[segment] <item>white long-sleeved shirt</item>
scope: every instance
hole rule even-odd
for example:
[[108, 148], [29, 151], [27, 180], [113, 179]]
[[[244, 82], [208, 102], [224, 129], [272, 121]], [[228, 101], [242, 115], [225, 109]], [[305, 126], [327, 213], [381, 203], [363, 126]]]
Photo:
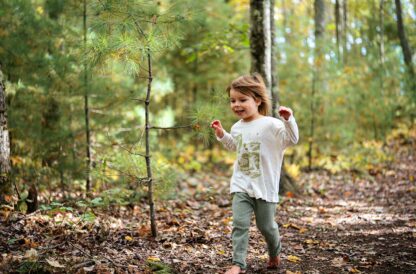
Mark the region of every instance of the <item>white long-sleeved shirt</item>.
[[224, 136], [221, 138], [217, 138], [228, 150], [237, 150], [237, 159], [234, 164], [234, 169], [230, 184], [230, 193], [243, 192], [247, 193], [250, 197], [276, 203], [279, 201], [279, 187], [281, 168], [285, 149], [289, 146], [297, 143], [299, 138], [298, 128], [294, 117], [291, 115], [288, 121], [266, 116], [260, 118], [249, 122], [239, 121], [232, 126], [230, 134], [224, 130]]

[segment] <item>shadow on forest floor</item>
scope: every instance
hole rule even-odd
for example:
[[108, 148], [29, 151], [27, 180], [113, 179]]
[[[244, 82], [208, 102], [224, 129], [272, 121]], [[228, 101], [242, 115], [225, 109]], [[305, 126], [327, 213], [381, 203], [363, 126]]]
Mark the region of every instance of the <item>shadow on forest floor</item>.
[[[123, 207], [103, 212], [95, 212], [97, 218], [92, 222], [84, 222], [69, 213], [57, 213], [53, 216], [42, 215], [40, 211], [27, 215], [15, 214], [6, 226], [2, 223], [0, 233], [0, 269], [5, 273], [25, 272], [29, 273], [222, 273], [231, 263], [231, 245], [230, 238], [232, 221], [228, 188], [228, 178], [211, 174], [200, 174], [183, 180], [180, 184], [180, 198], [170, 201], [157, 202], [157, 212], [159, 235], [155, 240], [150, 237], [147, 208], [145, 204], [130, 209]], [[405, 146], [396, 146], [396, 156], [394, 162], [381, 167], [371, 176], [356, 176], [353, 172], [333, 175], [323, 171], [303, 174], [300, 182], [305, 190], [303, 194], [292, 198], [284, 197], [278, 206], [277, 217], [283, 242], [282, 267], [274, 272], [264, 270], [267, 259], [265, 243], [253, 222], [250, 233], [247, 273], [416, 273], [416, 189], [415, 185], [416, 169], [415, 141]]]

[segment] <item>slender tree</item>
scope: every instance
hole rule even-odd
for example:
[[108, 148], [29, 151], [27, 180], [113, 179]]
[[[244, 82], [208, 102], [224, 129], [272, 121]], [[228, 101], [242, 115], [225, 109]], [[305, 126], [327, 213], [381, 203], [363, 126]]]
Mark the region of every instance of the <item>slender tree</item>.
[[152, 75], [152, 71], [151, 52], [149, 48], [147, 50], [147, 57], [148, 83], [145, 102], [145, 140], [146, 152], [145, 156], [147, 176], [148, 191], [148, 195], [150, 211], [151, 227], [152, 234], [155, 238], [158, 235], [155, 217], [155, 210], [153, 194], [154, 190], [153, 178], [151, 166], [150, 143], [149, 136], [149, 132], [151, 127], [149, 121], [149, 116], [150, 112], [149, 109], [151, 92], [153, 76]]
[[384, 0], [380, 0], [379, 9], [379, 55], [380, 75], [380, 87], [381, 93], [383, 96], [384, 92], [384, 65], [385, 61], [384, 44]]
[[0, 66], [0, 204], [9, 204], [11, 201], [12, 190], [12, 186], [10, 178], [11, 167], [10, 162], [10, 147], [8, 125], [7, 117], [6, 98], [6, 93], [3, 76], [1, 65]]
[[348, 53], [348, 46], [347, 48], [348, 42], [347, 36], [348, 34], [348, 0], [342, 0], [342, 15], [343, 21], [342, 19], [343, 43], [343, 60], [344, 64], [346, 64], [348, 60], [348, 56], [347, 51]]
[[314, 139], [315, 135], [316, 113], [316, 109], [317, 101], [316, 97], [318, 90], [324, 86], [322, 79], [323, 67], [324, 60], [323, 55], [323, 42], [325, 26], [325, 4], [324, 0], [315, 0], [314, 5], [315, 36], [315, 43], [314, 64], [312, 86], [310, 102], [310, 134], [309, 138], [308, 161], [308, 166], [310, 170], [312, 167], [313, 151]]
[[[95, 23], [97, 34], [97, 43], [92, 47], [94, 52], [93, 57], [96, 63], [103, 62], [115, 56], [121, 59], [116, 60], [122, 62], [129, 68], [129, 73], [133, 74], [136, 79], [147, 79], [146, 97], [133, 99], [145, 104], [145, 123], [144, 127], [145, 139], [145, 153], [135, 153], [128, 151], [129, 153], [144, 157], [146, 170], [146, 174], [144, 178], [140, 178], [136, 176], [137, 181], [147, 184], [148, 199], [150, 220], [152, 236], [156, 237], [158, 234], [156, 220], [156, 212], [154, 198], [154, 191], [155, 177], [152, 171], [153, 167], [151, 159], [151, 150], [150, 129], [175, 129], [181, 127], [172, 127], [168, 128], [156, 127], [151, 125], [150, 112], [152, 84], [154, 77], [152, 63], [153, 58], [168, 47], [176, 44], [178, 38], [175, 34], [174, 26], [185, 20], [183, 16], [179, 15], [183, 10], [183, 6], [179, 5], [175, 5], [170, 8], [169, 12], [162, 14], [158, 8], [158, 4], [150, 5], [145, 1], [135, 1], [131, 0], [117, 1], [106, 0], [101, 2], [96, 2], [96, 12], [104, 17], [97, 17], [97, 22]], [[161, 181], [166, 178], [160, 178]]]
[[[91, 148], [90, 125], [90, 121], [89, 98], [89, 94], [88, 71], [88, 66], [86, 58], [85, 58], [83, 66], [84, 80], [84, 104], [85, 122], [86, 144], [86, 192], [89, 193], [91, 186], [91, 163], [92, 165], [91, 156]], [[84, 52], [87, 52], [87, 4], [85, 0], [83, 2], [83, 36]]]
[[416, 100], [416, 87], [415, 74], [412, 62], [412, 53], [406, 34], [403, 21], [402, 9], [400, 0], [395, 0], [397, 23], [398, 34], [404, 58], [404, 61], [406, 65], [410, 81], [411, 81], [410, 87], [412, 91], [412, 97], [413, 95], [415, 102]]
[[271, 88], [270, 86], [271, 93], [272, 103], [273, 101], [272, 108], [272, 113], [273, 117], [277, 117], [277, 107], [279, 103], [279, 90], [278, 81], [277, 64], [276, 45], [275, 41], [276, 31], [276, 26], [274, 18], [275, 14], [275, 0], [270, 0], [270, 14], [269, 18], [270, 22], [271, 38]]
[[339, 62], [341, 59], [341, 52], [340, 48], [341, 42], [341, 35], [342, 31], [341, 24], [341, 9], [340, 0], [335, 0], [335, 7], [334, 9], [335, 17], [336, 43], [337, 57]]

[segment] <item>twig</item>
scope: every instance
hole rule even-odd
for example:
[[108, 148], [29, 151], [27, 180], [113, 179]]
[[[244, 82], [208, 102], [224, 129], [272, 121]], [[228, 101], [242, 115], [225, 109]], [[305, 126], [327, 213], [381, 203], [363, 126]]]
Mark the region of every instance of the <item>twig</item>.
[[19, 200], [21, 200], [21, 197], [15, 182], [15, 180], [12, 180], [13, 182], [14, 187], [17, 194]]
[[130, 154], [132, 155], [136, 155], [144, 157], [146, 157], [146, 155], [139, 153], [137, 153], [133, 152], [126, 147], [125, 147], [122, 145], [117, 145], [120, 147], [125, 150]]
[[137, 101], [144, 103], [145, 101], [145, 99], [133, 98], [130, 100]]
[[86, 254], [88, 253], [84, 252], [85, 251], [81, 249], [76, 246], [70, 242], [68, 242], [71, 246], [75, 248], [85, 255], [90, 258], [92, 258], [94, 257], [90, 254]]
[[103, 256], [104, 258], [105, 259], [112, 263], [113, 265], [118, 267], [123, 268], [123, 265], [118, 264], [116, 263], [111, 259], [105, 256]]
[[82, 267], [85, 266], [89, 265], [90, 263], [94, 263], [95, 265], [95, 261], [93, 260], [90, 260], [86, 261], [82, 263], [80, 263], [76, 265], [72, 266], [72, 269], [77, 269]]
[[173, 129], [188, 128], [192, 128], [193, 125], [185, 125], [183, 126], [164, 127], [158, 127], [150, 126], [149, 129], [159, 129], [168, 130]]

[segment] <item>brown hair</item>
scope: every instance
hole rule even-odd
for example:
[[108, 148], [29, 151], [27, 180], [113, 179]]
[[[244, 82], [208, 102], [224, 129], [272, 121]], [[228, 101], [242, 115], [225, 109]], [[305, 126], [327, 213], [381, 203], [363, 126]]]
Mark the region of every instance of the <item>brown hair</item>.
[[269, 97], [266, 86], [263, 79], [261, 75], [257, 73], [253, 73], [255, 74], [241, 76], [234, 80], [232, 82], [227, 88], [226, 90], [229, 96], [231, 90], [237, 91], [245, 95], [253, 97], [255, 99], [259, 99], [261, 102], [258, 108], [259, 113], [266, 116], [270, 113], [270, 105], [271, 105]]

